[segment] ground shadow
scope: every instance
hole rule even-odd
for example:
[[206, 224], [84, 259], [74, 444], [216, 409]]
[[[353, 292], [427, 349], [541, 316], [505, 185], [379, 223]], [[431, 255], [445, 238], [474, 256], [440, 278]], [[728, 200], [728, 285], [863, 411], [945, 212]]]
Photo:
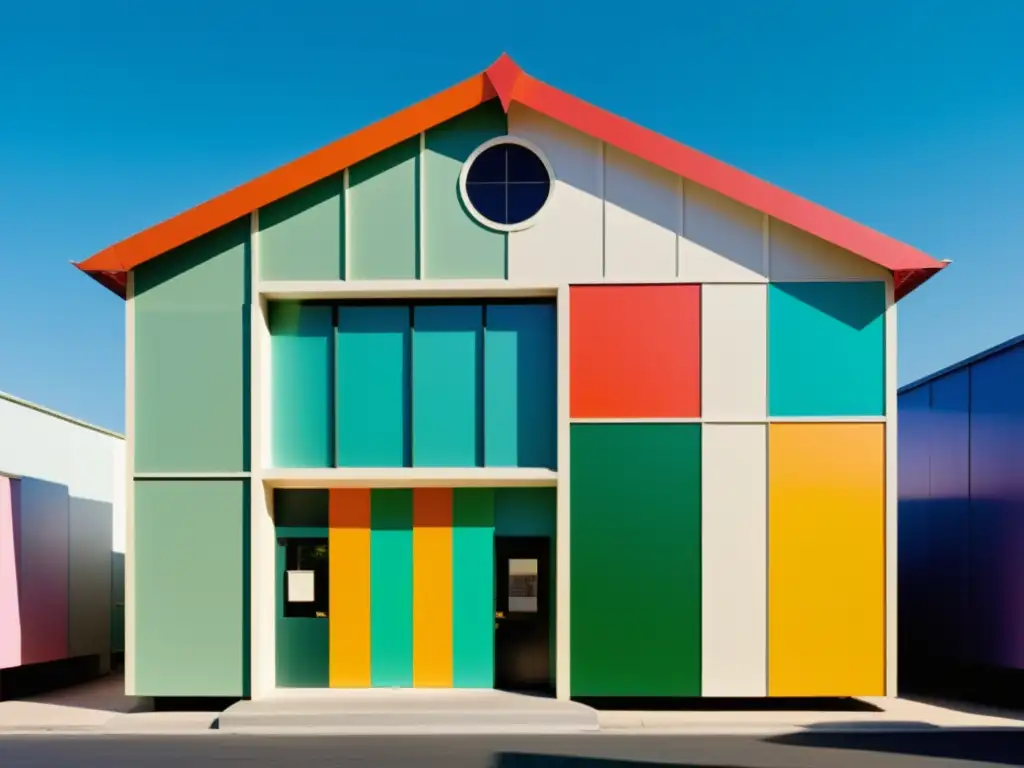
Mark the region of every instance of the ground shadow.
[[834, 697], [826, 698], [792, 697], [738, 698], [713, 697], [576, 697], [572, 700], [598, 710], [625, 711], [818, 711], [880, 712], [880, 708], [868, 702], [854, 698]]
[[704, 763], [651, 761], [585, 756], [561, 755], [519, 752], [500, 752], [495, 754], [490, 768], [653, 768], [657, 765], [661, 768], [730, 768], [741, 768], [740, 766]]

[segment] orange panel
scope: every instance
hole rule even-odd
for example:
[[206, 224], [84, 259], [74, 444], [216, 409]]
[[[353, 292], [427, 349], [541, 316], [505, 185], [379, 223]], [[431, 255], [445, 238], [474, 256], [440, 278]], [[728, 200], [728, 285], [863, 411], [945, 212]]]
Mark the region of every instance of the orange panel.
[[330, 639], [330, 687], [370, 687], [370, 541], [371, 493], [369, 489], [331, 489], [329, 499], [329, 558], [330, 580], [329, 605]]
[[573, 286], [570, 298], [570, 409], [572, 418], [687, 418], [700, 416], [700, 287], [695, 285], [616, 286]]
[[453, 687], [453, 612], [452, 547], [453, 490], [440, 488], [416, 488], [413, 494], [413, 687]]

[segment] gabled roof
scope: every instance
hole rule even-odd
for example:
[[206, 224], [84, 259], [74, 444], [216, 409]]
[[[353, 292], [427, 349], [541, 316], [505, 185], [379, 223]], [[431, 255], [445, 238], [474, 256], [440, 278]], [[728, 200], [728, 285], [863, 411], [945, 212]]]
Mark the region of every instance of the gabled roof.
[[894, 273], [897, 299], [905, 295], [947, 265], [918, 250], [690, 148], [572, 96], [527, 75], [511, 58], [504, 54], [485, 71], [431, 97], [124, 240], [75, 265], [123, 297], [128, 272], [139, 265], [459, 115], [497, 97], [507, 113], [513, 101], [604, 142], [849, 251]]

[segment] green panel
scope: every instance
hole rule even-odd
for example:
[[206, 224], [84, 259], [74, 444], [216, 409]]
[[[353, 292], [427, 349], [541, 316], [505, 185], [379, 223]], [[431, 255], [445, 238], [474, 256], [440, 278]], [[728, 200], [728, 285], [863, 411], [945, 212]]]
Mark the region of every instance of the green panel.
[[338, 466], [367, 467], [401, 467], [411, 465], [410, 428], [410, 380], [409, 363], [411, 336], [411, 310], [402, 306], [354, 307], [341, 306], [338, 310], [336, 365], [336, 461]]
[[484, 142], [507, 133], [507, 118], [499, 102], [493, 100], [426, 132], [424, 162], [424, 277], [433, 279], [456, 278], [488, 278], [503, 279], [506, 275], [506, 253], [507, 235], [481, 226], [465, 209], [459, 194], [459, 177], [464, 163], [475, 149]]
[[249, 469], [249, 288], [248, 221], [244, 219], [139, 267], [134, 271], [135, 373], [135, 468], [137, 472], [244, 471]]
[[294, 302], [272, 302], [269, 307], [269, 323], [271, 336], [272, 462], [274, 467], [333, 467], [333, 363], [334, 331], [333, 308], [329, 306]]
[[453, 467], [481, 466], [482, 462], [481, 422], [482, 394], [483, 311], [480, 305], [415, 306], [412, 353], [413, 360], [412, 409], [412, 457], [414, 466]]
[[286, 527], [327, 528], [329, 524], [329, 491], [325, 489], [273, 489], [273, 510], [275, 526], [279, 528]]
[[[330, 645], [329, 619], [305, 618], [284, 618], [285, 547], [279, 542], [276, 547], [276, 658], [276, 686], [283, 688], [306, 688], [329, 687], [329, 667]], [[325, 530], [323, 536], [328, 536]]]
[[134, 484], [134, 566], [135, 644], [134, 664], [137, 694], [143, 696], [246, 696], [249, 692], [249, 522], [248, 480], [137, 480]]
[[371, 685], [375, 687], [411, 687], [413, 680], [413, 552], [412, 529], [413, 514], [412, 491], [407, 489], [374, 489], [371, 494]]
[[456, 488], [453, 493], [452, 564], [453, 572], [453, 686], [459, 688], [491, 688], [494, 684], [494, 489]]
[[700, 696], [701, 675], [701, 432], [697, 424], [576, 424], [571, 426], [571, 692], [573, 696]]
[[259, 257], [261, 277], [265, 280], [336, 280], [344, 278], [344, 230], [343, 175], [339, 174], [290, 195], [260, 210], [259, 215], [260, 243]]
[[769, 290], [769, 415], [785, 417], [882, 416], [885, 412], [885, 353], [884, 326], [886, 290], [883, 282], [772, 283]]
[[419, 141], [416, 137], [380, 153], [352, 167], [349, 173], [348, 204], [349, 252], [347, 256], [347, 266], [350, 279], [410, 279], [418, 277], [419, 228], [418, 223]]

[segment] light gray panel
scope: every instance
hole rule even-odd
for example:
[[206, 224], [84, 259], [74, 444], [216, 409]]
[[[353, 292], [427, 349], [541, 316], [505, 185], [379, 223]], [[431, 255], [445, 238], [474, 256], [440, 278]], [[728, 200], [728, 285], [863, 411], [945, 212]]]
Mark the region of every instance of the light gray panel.
[[113, 513], [111, 503], [71, 497], [70, 501], [69, 542], [69, 648], [71, 657], [108, 653], [110, 649], [112, 588], [111, 557], [112, 525]]

